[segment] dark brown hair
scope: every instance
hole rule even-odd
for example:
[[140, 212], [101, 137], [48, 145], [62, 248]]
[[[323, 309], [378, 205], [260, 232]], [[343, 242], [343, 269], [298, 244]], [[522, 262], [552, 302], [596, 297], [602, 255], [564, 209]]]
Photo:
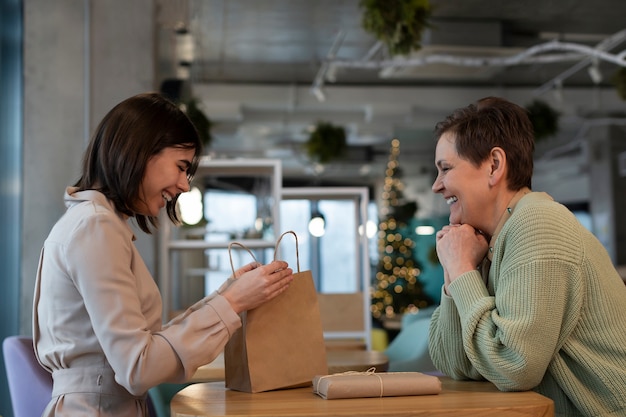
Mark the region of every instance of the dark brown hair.
[[[158, 227], [158, 218], [137, 213], [136, 209], [139, 197], [139, 192], [148, 161], [152, 157], [168, 147], [177, 147], [195, 150], [194, 158], [188, 172], [189, 182], [195, 173], [202, 150], [202, 145], [195, 127], [186, 115], [172, 102], [157, 93], [146, 93], [131, 97], [117, 104], [100, 122], [84, 154], [82, 175], [75, 185], [80, 191], [90, 189], [102, 192], [114, 205], [117, 211], [136, 219], [138, 225], [145, 233], [151, 233], [150, 226]], [[166, 211], [171, 221], [178, 225], [179, 221], [176, 211], [177, 197], [166, 203]]]
[[456, 150], [458, 155], [477, 166], [488, 158], [490, 151], [495, 147], [501, 147], [507, 155], [507, 161], [509, 168], [507, 177], [509, 190], [518, 190], [524, 187], [531, 187], [533, 168], [533, 156], [535, 144], [533, 126], [525, 109], [507, 100], [496, 97], [486, 97], [466, 107], [455, 110], [452, 114], [436, 125], [435, 130], [436, 139], [439, 140], [442, 134], [448, 132], [454, 134], [456, 142]]

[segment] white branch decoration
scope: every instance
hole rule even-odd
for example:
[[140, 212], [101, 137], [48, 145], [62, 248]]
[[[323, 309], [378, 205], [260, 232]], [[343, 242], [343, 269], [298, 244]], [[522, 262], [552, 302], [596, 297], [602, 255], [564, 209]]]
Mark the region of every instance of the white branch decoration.
[[552, 87], [558, 81], [594, 61], [606, 61], [626, 68], [626, 50], [616, 53], [611, 53], [607, 50], [626, 40], [626, 29], [609, 37], [595, 47], [574, 43], [555, 40], [533, 46], [519, 53], [506, 57], [471, 57], [437, 53], [411, 58], [399, 57], [377, 60], [372, 59], [381, 46], [380, 42], [374, 45], [363, 59], [355, 60], [336, 59], [335, 56], [345, 35], [342, 32], [338, 35], [326, 59], [322, 64], [316, 76], [311, 89], [312, 93], [319, 97], [324, 95], [321, 90], [330, 69], [347, 68], [381, 69], [399, 67], [422, 66], [430, 64], [447, 64], [457, 66], [480, 67], [509, 66], [532, 64], [546, 64], [558, 62], [580, 61], [578, 66], [573, 67], [572, 70], [549, 83]]

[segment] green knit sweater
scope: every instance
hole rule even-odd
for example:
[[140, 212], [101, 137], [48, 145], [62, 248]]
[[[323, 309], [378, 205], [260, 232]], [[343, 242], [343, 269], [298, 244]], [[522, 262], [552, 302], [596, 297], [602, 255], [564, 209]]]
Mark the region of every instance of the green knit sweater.
[[468, 272], [457, 278], [448, 288], [450, 296], [442, 294], [441, 304], [433, 314], [429, 339], [429, 351], [435, 366], [444, 373], [456, 379], [487, 379], [503, 391], [534, 390], [554, 400], [557, 416], [626, 416], [626, 287], [614, 267], [604, 247], [564, 206], [555, 202], [545, 193], [529, 193], [518, 202], [495, 241], [487, 287], [479, 271]]

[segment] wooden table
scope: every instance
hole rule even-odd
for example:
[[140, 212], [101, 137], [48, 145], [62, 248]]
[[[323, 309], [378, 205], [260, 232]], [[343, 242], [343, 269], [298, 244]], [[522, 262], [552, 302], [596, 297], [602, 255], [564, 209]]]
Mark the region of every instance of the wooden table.
[[[350, 371], [358, 371], [363, 372], [373, 367], [378, 372], [384, 372], [388, 370], [389, 362], [387, 357], [384, 353], [376, 351], [358, 350], [330, 350], [326, 352], [329, 369], [329, 374]], [[205, 382], [224, 381], [225, 376], [223, 355], [220, 355], [210, 364], [200, 367], [191, 379], [191, 382]]]
[[532, 391], [520, 392], [500, 392], [490, 382], [462, 382], [442, 377], [443, 391], [436, 395], [325, 400], [313, 393], [312, 387], [273, 391], [253, 394], [234, 391], [226, 389], [223, 382], [201, 383], [188, 386], [175, 395], [171, 402], [171, 417], [214, 416], [291, 417], [316, 416], [375, 416], [396, 417], [437, 416], [454, 417], [471, 416], [490, 417], [513, 416], [554, 417], [554, 405], [552, 400]]

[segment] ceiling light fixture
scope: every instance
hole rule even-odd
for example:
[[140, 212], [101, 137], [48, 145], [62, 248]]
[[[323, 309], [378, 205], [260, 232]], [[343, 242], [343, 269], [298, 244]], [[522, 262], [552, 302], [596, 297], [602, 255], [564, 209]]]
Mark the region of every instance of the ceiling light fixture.
[[325, 95], [321, 89], [322, 88], [317, 87], [313, 87], [311, 90], [312, 93], [316, 98], [319, 102], [324, 102], [326, 99]]
[[326, 224], [324, 215], [316, 209], [313, 212], [311, 218], [308, 225], [308, 229], [311, 234], [315, 237], [322, 237], [325, 233], [325, 228]]
[[590, 77], [593, 82], [593, 83], [597, 85], [601, 83], [603, 79], [602, 73], [600, 71], [598, 62], [595, 58], [592, 64], [587, 70]]
[[324, 84], [324, 79], [328, 76], [329, 70], [331, 73], [331, 78], [335, 77], [337, 68], [333, 65], [332, 68], [330, 63], [335, 57], [345, 37], [345, 32], [341, 29], [337, 34], [337, 35], [327, 55], [326, 60], [321, 66], [316, 75], [310, 92], [321, 102], [325, 102], [325, 96], [321, 89]]
[[309, 233], [316, 237], [322, 237], [326, 231], [326, 219], [322, 213], [318, 208], [319, 201], [311, 201], [311, 220], [309, 220]]
[[185, 26], [181, 26], [175, 30], [175, 50], [177, 65], [176, 71], [178, 79], [190, 79], [190, 68], [194, 60], [194, 43], [193, 36]]

